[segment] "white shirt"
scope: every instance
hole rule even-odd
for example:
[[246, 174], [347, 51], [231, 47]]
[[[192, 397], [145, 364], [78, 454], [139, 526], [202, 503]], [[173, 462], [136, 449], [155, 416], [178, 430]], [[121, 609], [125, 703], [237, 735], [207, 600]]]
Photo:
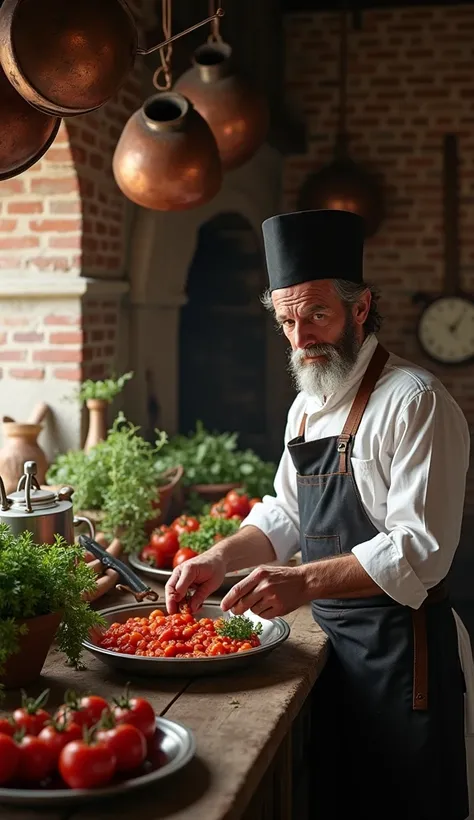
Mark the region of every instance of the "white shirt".
[[[355, 546], [352, 551], [367, 573], [381, 589], [401, 604], [418, 609], [427, 595], [427, 590], [447, 576], [459, 541], [470, 447], [469, 429], [462, 411], [438, 379], [424, 369], [391, 354], [368, 404], [355, 437], [351, 461], [354, 477], [367, 515], [378, 531], [377, 536]], [[265, 496], [253, 509], [242, 525], [254, 525], [266, 534], [273, 546], [279, 562], [284, 563], [299, 550], [299, 522], [297, 498], [296, 471], [286, 446], [275, 477], [275, 496]], [[377, 344], [376, 336], [369, 336], [364, 342], [352, 373], [342, 388], [324, 402], [300, 392], [290, 408], [285, 435], [285, 443], [297, 436], [303, 414], [307, 413], [305, 438], [310, 441], [341, 433], [361, 380]]]

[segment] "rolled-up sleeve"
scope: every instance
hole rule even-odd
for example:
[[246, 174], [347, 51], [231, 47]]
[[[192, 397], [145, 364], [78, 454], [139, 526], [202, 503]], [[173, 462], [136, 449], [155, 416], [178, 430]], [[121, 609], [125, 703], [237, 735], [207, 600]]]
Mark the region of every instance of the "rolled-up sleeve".
[[427, 595], [427, 590], [441, 581], [448, 573], [459, 541], [463, 509], [470, 443], [469, 430], [463, 414], [447, 392], [424, 389], [413, 398], [402, 411], [395, 434], [395, 442], [387, 498], [385, 530], [369, 540], [355, 546], [352, 552], [374, 582], [396, 601], [416, 609], [422, 604]]
[[[248, 516], [244, 519], [241, 526], [253, 525], [259, 529], [269, 538], [276, 554], [276, 560], [281, 563], [285, 563], [299, 550], [299, 521], [297, 495], [296, 471], [285, 446], [274, 480], [275, 496], [264, 496], [261, 503], [255, 505]], [[289, 420], [285, 433], [285, 444], [291, 437]]]

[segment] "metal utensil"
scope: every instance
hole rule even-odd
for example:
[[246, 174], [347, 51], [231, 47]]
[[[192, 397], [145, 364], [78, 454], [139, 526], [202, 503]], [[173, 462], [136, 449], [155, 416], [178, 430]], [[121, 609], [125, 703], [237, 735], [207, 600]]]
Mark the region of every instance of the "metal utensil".
[[119, 559], [109, 554], [106, 550], [90, 537], [83, 535], [79, 535], [78, 539], [79, 543], [84, 549], [92, 554], [99, 559], [105, 568], [115, 570], [124, 582], [124, 583], [117, 585], [117, 589], [130, 592], [135, 598], [138, 604], [147, 598], [154, 601], [158, 600], [158, 593], [145, 584], [136, 574]]
[[179, 722], [161, 717], [156, 717], [156, 726], [160, 736], [160, 748], [166, 756], [167, 762], [156, 770], [133, 777], [122, 782], [110, 785], [104, 788], [79, 790], [63, 788], [53, 789], [34, 789], [0, 788], [0, 804], [8, 804], [26, 806], [30, 806], [36, 809], [41, 809], [48, 806], [62, 806], [118, 797], [168, 778], [188, 764], [195, 754], [196, 746], [194, 735], [189, 729]]
[[[153, 658], [121, 654], [98, 646], [96, 634], [88, 640], [83, 642], [83, 646], [109, 667], [123, 670], [131, 675], [189, 677], [194, 677], [226, 673], [242, 669], [267, 655], [286, 640], [290, 633], [290, 627], [284, 619], [276, 618], [270, 621], [263, 619], [249, 611], [245, 614], [256, 623], [261, 623], [263, 628], [260, 646], [247, 651], [229, 655], [201, 658]], [[156, 606], [144, 604], [138, 607], [134, 604], [128, 605], [110, 607], [100, 612], [109, 626], [113, 622], [123, 623], [130, 617], [147, 617]], [[205, 603], [195, 617], [208, 617], [213, 619], [230, 617], [220, 609], [219, 604]], [[166, 610], [163, 604], [160, 609]]]

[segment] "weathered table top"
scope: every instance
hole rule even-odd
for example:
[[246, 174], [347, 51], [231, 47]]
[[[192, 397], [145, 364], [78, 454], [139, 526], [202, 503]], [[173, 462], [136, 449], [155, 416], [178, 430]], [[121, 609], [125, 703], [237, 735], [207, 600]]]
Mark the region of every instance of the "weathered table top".
[[[66, 808], [40, 811], [0, 806], [1, 820], [112, 820], [129, 820], [139, 805], [140, 820], [189, 820], [191, 808], [193, 820], [236, 820], [242, 815], [281, 742], [301, 708], [325, 663], [328, 641], [312, 619], [309, 607], [305, 606], [285, 618], [291, 626], [291, 635], [287, 641], [258, 663], [232, 675], [194, 679], [138, 678], [131, 680], [132, 693], [148, 698], [159, 715], [178, 720], [195, 732], [197, 747], [196, 757], [185, 769], [168, 780], [134, 793], [130, 798]], [[60, 704], [67, 689], [73, 688], [80, 692], [93, 692], [109, 698], [119, 695], [128, 679], [124, 675], [110, 669], [85, 652], [86, 671], [74, 671], [65, 666], [62, 656], [52, 650], [37, 686], [29, 688], [29, 694], [34, 695], [46, 688], [51, 690], [49, 705], [54, 707]], [[11, 691], [3, 708], [11, 709], [18, 705], [19, 694]], [[118, 593], [111, 593], [99, 602], [101, 609], [116, 603]], [[163, 587], [155, 585], [162, 599]], [[129, 597], [122, 595], [125, 604]]]

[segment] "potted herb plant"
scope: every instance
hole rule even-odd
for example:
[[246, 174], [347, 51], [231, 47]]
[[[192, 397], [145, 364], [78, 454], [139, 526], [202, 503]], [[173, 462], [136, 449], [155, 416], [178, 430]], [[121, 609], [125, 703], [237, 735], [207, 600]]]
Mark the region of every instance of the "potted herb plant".
[[80, 659], [82, 643], [91, 628], [102, 623], [101, 618], [83, 598], [95, 587], [95, 574], [84, 561], [81, 548], [67, 544], [59, 537], [53, 545], [36, 545], [30, 532], [14, 535], [8, 525], [0, 524], [0, 686], [8, 688], [26, 687], [40, 675], [48, 652], [56, 635], [59, 648], [71, 664], [77, 665]]
[[183, 467], [184, 473], [182, 483], [187, 495], [186, 508], [197, 513], [202, 511], [203, 505], [221, 499], [230, 489], [241, 488], [250, 496], [260, 497], [273, 492], [273, 482], [276, 468], [273, 463], [263, 461], [253, 450], [238, 450], [238, 433], [212, 433], [205, 429], [202, 423], [198, 421], [195, 431], [188, 436], [178, 435], [170, 439], [165, 450], [158, 455], [157, 466], [161, 472], [179, 463]]
[[159, 517], [160, 489], [169, 487], [170, 475], [157, 467], [157, 456], [167, 441], [166, 433], [158, 431], [155, 443], [151, 444], [139, 435], [139, 428], [127, 421], [123, 413], [119, 413], [105, 439], [87, 451], [72, 451], [59, 455], [47, 471], [48, 484], [61, 485], [68, 484], [75, 488], [74, 501], [76, 509], [86, 514], [88, 518], [94, 519], [108, 539], [119, 539], [123, 550], [127, 553], [139, 551], [146, 540], [145, 527], [148, 522]]
[[77, 394], [77, 398], [81, 404], [85, 403], [89, 411], [89, 423], [88, 432], [83, 449], [87, 452], [98, 443], [106, 438], [107, 432], [107, 410], [112, 401], [120, 394], [126, 384], [133, 376], [133, 372], [128, 372], [116, 378], [111, 378], [103, 380], [87, 380], [82, 383]]

